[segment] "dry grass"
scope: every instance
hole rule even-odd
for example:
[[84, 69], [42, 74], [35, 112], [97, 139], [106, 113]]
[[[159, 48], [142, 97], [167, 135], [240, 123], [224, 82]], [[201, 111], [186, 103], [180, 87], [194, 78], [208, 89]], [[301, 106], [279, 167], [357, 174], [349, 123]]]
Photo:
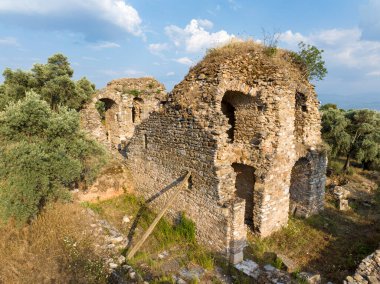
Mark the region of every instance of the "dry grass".
[[74, 204], [54, 204], [48, 208], [35, 220], [31, 224], [21, 228], [16, 227], [12, 224], [8, 224], [0, 227], [0, 283], [105, 283], [106, 274], [100, 258], [96, 255], [92, 246], [94, 240], [89, 231], [89, 226], [90, 222], [86, 214], [82, 214], [84, 209]]

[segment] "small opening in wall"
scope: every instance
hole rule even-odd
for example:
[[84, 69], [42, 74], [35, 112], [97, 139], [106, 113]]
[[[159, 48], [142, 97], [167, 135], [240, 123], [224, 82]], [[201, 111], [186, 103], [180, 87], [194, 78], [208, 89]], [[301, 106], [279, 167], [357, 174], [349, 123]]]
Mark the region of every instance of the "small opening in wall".
[[135, 97], [133, 100], [133, 105], [131, 110], [132, 112], [132, 121], [133, 123], [137, 123], [141, 121], [141, 115], [143, 111], [143, 99]]
[[132, 123], [135, 123], [136, 114], [136, 110], [134, 106], [133, 106], [131, 110], [132, 112]]
[[234, 140], [234, 134], [236, 118], [235, 117], [235, 109], [232, 104], [228, 102], [224, 97], [221, 103], [221, 109], [223, 113], [228, 119], [228, 123], [230, 126], [230, 127], [227, 131], [228, 139], [229, 137], [231, 144]]
[[147, 134], [144, 134], [144, 141], [143, 139], [144, 144], [144, 148], [147, 149], [148, 147], [148, 141]]
[[192, 190], [193, 186], [193, 182], [191, 174], [188, 179], [188, 189], [191, 190]]
[[303, 94], [299, 92], [297, 92], [296, 95], [296, 110], [299, 109], [303, 111], [301, 112], [307, 112], [307, 100], [306, 95]]
[[257, 105], [258, 111], [263, 112], [265, 112], [267, 107], [265, 106], [267, 105], [261, 104], [263, 105], [258, 105], [258, 107]]

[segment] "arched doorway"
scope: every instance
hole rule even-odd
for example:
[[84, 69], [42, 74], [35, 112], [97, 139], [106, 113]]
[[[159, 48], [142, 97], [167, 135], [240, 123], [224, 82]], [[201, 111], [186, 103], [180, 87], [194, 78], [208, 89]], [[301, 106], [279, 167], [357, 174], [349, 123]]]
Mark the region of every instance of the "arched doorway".
[[102, 124], [104, 125], [106, 132], [107, 141], [109, 141], [113, 146], [117, 146], [120, 142], [119, 133], [119, 127], [118, 106], [114, 100], [107, 98], [103, 98], [98, 100], [96, 104], [96, 108], [100, 115]]
[[143, 99], [136, 97], [133, 100], [132, 107], [131, 112], [132, 110], [132, 123], [140, 123], [142, 118], [142, 111], [143, 103]]

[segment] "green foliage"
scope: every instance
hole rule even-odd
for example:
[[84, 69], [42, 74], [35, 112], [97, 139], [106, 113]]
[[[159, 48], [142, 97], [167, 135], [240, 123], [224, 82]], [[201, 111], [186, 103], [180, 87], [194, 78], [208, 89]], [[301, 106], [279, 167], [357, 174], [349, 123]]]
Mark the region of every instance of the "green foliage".
[[322, 107], [322, 137], [331, 146], [331, 156], [336, 157], [342, 155], [346, 157], [346, 162], [344, 166], [345, 171], [349, 170], [350, 159], [355, 158], [358, 162], [362, 163], [364, 167], [370, 167], [371, 165], [380, 163], [380, 112], [369, 110], [351, 110], [347, 111], [330, 107]]
[[141, 93], [139, 90], [133, 89], [132, 90], [128, 90], [128, 92], [127, 93], [134, 96], [134, 97], [138, 97]]
[[101, 117], [102, 122], [103, 121], [105, 120], [106, 106], [105, 102], [104, 102], [100, 100], [98, 100], [95, 104], [95, 108], [96, 108]]
[[43, 100], [35, 93], [29, 92], [26, 97], [15, 103], [10, 103], [4, 111], [0, 112], [0, 215], [3, 219], [14, 218], [21, 223], [27, 221], [38, 213], [41, 208], [49, 201], [68, 197], [65, 187], [69, 187], [81, 181], [91, 182], [104, 162], [104, 152], [96, 143], [86, 138], [79, 128], [79, 115], [76, 111], [61, 107], [57, 112], [52, 111], [47, 102]]
[[182, 213], [180, 218], [179, 222], [175, 228], [175, 229], [180, 236], [184, 239], [191, 243], [195, 243], [196, 239], [196, 227], [194, 222], [188, 218], [186, 217], [184, 213]]
[[306, 44], [303, 42], [298, 43], [299, 50], [297, 53], [293, 52], [291, 54], [293, 61], [300, 66], [306, 77], [310, 80], [322, 80], [327, 74], [327, 70], [325, 67], [325, 61], [323, 61], [322, 56], [323, 51], [312, 45]]
[[67, 58], [61, 54], [55, 54], [49, 58], [47, 64], [35, 64], [31, 71], [27, 71], [17, 70], [13, 71], [8, 68], [3, 72], [4, 82], [0, 89], [0, 110], [4, 110], [7, 104], [11, 102], [15, 102], [25, 97], [27, 91], [33, 90], [41, 95], [42, 99], [46, 100], [52, 109], [57, 110], [59, 106], [66, 106], [70, 108], [78, 110], [89, 100], [90, 96], [95, 90], [95, 86], [84, 77], [76, 82], [72, 80], [73, 71]]

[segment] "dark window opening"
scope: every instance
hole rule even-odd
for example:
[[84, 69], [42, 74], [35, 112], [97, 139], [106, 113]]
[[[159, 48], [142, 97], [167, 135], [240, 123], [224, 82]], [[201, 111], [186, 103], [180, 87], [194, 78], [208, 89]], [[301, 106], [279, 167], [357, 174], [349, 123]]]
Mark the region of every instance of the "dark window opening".
[[231, 143], [234, 141], [234, 134], [236, 118], [235, 117], [235, 109], [233, 106], [233, 105], [223, 98], [222, 102], [221, 103], [221, 109], [223, 113], [228, 119], [228, 123], [230, 126], [231, 127], [227, 130], [228, 138], [229, 138]]
[[193, 182], [191, 174], [188, 179], [188, 189], [191, 190], [192, 190], [193, 186]]
[[307, 103], [306, 105], [307, 100], [306, 96], [304, 94], [297, 92], [296, 95], [296, 110], [302, 110], [302, 112], [306, 112], [307, 110]]
[[144, 148], [147, 149], [148, 147], [148, 139], [146, 134], [144, 134]]
[[294, 132], [295, 136], [298, 141], [302, 141], [303, 140], [305, 121], [305, 116], [308, 110], [307, 105], [307, 98], [304, 94], [297, 92], [295, 96], [295, 109]]
[[134, 106], [133, 106], [131, 110], [132, 112], [132, 123], [135, 123], [136, 114], [136, 110]]
[[241, 198], [245, 200], [245, 223], [250, 226], [254, 225], [253, 224], [253, 220], [254, 198], [254, 193], [255, 177], [254, 173], [255, 171], [253, 167], [242, 164], [237, 163], [233, 163], [232, 166], [236, 174], [236, 178], [235, 185], [236, 190], [235, 192], [236, 196]]

